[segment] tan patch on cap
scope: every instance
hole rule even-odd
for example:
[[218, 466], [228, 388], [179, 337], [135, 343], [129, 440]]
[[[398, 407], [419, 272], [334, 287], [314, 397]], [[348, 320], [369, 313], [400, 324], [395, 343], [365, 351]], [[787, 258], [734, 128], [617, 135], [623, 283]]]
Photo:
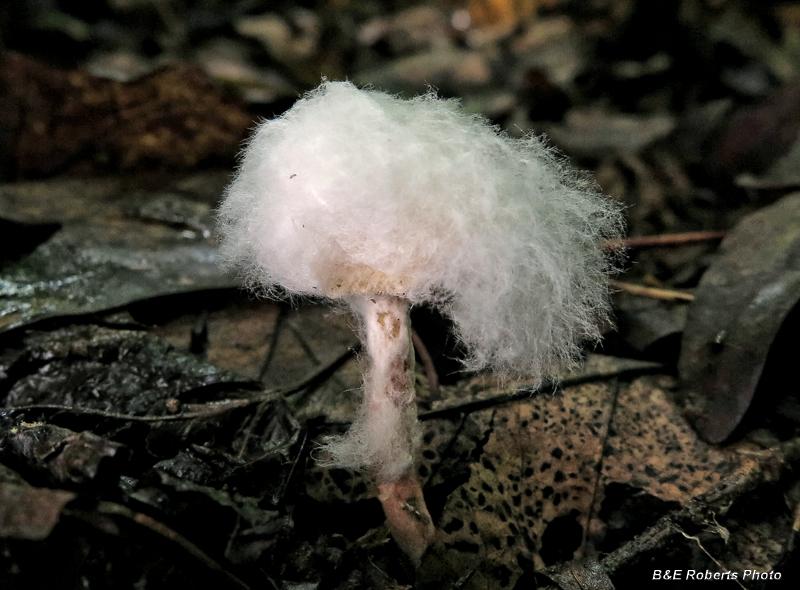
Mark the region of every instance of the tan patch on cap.
[[411, 277], [405, 275], [393, 276], [364, 264], [343, 264], [326, 268], [328, 278], [322, 285], [326, 295], [333, 297], [342, 297], [347, 295], [366, 294], [384, 294], [402, 296], [410, 289], [413, 283]]

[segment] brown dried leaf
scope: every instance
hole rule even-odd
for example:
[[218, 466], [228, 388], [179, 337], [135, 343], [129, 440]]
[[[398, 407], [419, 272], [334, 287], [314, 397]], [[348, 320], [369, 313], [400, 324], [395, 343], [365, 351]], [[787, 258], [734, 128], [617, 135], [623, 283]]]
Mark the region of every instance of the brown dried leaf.
[[669, 114], [635, 115], [611, 113], [598, 109], [575, 108], [568, 112], [564, 125], [549, 125], [544, 128], [555, 145], [569, 154], [577, 157], [602, 158], [618, 155], [633, 155], [652, 143], [669, 135], [676, 126], [676, 118]]
[[76, 497], [74, 493], [61, 490], [43, 489], [5, 483], [0, 483], [0, 538], [14, 538], [34, 541], [44, 539], [48, 536], [58, 521], [64, 506]]
[[629, 386], [621, 389], [617, 398], [609, 435], [604, 444], [602, 469], [588, 537], [595, 548], [606, 552], [617, 547], [610, 546], [609, 529], [632, 525], [641, 531], [661, 514], [641, 515], [638, 523], [635, 516], [622, 515], [626, 523], [607, 523], [608, 515], [604, 515], [604, 500], [621, 501], [611, 496], [613, 492], [619, 496], [620, 484], [637, 495], [657, 498], [661, 503], [648, 500], [650, 506], [658, 505], [668, 509], [670, 503], [684, 504], [691, 498], [710, 490], [728, 475], [752, 467], [753, 462], [734, 450], [721, 449], [699, 440], [664, 387], [645, 378], [635, 381]]
[[173, 321], [155, 328], [152, 333], [162, 338], [179, 350], [189, 352], [192, 346], [192, 335], [196, 330], [199, 322], [207, 331], [206, 360], [210, 363], [252, 380], [258, 380], [264, 367], [264, 363], [271, 346], [280, 311], [280, 305], [270, 301], [247, 300], [241, 301], [217, 311], [210, 312], [206, 318], [193, 315], [182, 316]]
[[556, 5], [559, 0], [469, 0], [467, 7], [470, 23], [473, 28], [470, 32], [469, 39], [472, 44], [479, 45], [507, 36], [514, 30], [517, 25], [533, 18], [540, 6], [547, 8]]
[[354, 349], [358, 347], [358, 339], [353, 329], [355, 322], [349, 314], [338, 313], [323, 305], [308, 305], [288, 312], [280, 323], [278, 336], [263, 373], [263, 382], [267, 388], [277, 388], [297, 382], [298, 378], [309, 375], [327, 367], [337, 370], [322, 383], [301, 393], [289, 402], [299, 419], [309, 419], [322, 416], [333, 422], [351, 420], [360, 403], [362, 379], [357, 360], [350, 357]]
[[511, 587], [520, 574], [571, 558], [580, 549], [592, 506], [603, 445], [614, 400], [614, 387], [588, 383], [550, 395], [541, 393], [530, 399], [472, 414], [483, 437], [473, 454], [469, 480], [449, 496], [440, 525], [440, 535], [423, 566], [426, 575], [435, 579], [475, 570], [466, 588]]
[[481, 52], [445, 46], [395, 60], [388, 64], [358, 72], [354, 78], [359, 85], [372, 85], [393, 92], [411, 95], [422, 94], [432, 86], [443, 92], [451, 92], [457, 95], [473, 94], [476, 89], [481, 89], [491, 82], [493, 74], [489, 60]]
[[12, 138], [12, 149], [20, 173], [51, 173], [68, 165], [84, 162], [89, 169], [107, 173], [110, 168], [129, 169], [145, 165], [186, 169], [212, 157], [232, 158], [252, 122], [252, 117], [240, 106], [224, 98], [199, 67], [186, 64], [166, 66], [142, 78], [128, 83], [100, 78], [80, 70], [67, 71], [55, 69], [17, 54], [0, 54], [0, 128], [7, 128]]

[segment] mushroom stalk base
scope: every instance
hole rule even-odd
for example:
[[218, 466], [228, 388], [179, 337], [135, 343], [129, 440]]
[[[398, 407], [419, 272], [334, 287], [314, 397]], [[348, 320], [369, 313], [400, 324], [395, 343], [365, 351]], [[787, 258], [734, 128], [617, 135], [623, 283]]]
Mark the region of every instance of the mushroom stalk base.
[[365, 399], [367, 434], [372, 452], [369, 465], [377, 480], [379, 495], [387, 519], [387, 523], [396, 541], [409, 556], [417, 562], [434, 538], [435, 529], [425, 503], [420, 483], [415, 471], [415, 457], [420, 438], [415, 397], [414, 374], [414, 351], [412, 343], [408, 300], [391, 295], [375, 295], [357, 298], [353, 306], [362, 317], [365, 332], [364, 339], [369, 358], [369, 366], [365, 379]]

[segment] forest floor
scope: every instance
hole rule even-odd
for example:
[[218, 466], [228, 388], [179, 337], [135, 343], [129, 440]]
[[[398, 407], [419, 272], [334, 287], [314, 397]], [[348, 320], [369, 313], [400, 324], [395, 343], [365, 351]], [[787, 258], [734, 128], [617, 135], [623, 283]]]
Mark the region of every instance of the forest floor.
[[[711, 581], [723, 588], [797, 587], [800, 582], [800, 430], [796, 363], [800, 304], [800, 3], [738, 0], [511, 0], [355, 1], [94, 0], [85, 2], [15, 2], [0, 9], [0, 588], [269, 588], [277, 590], [492, 589], [684, 588]], [[280, 115], [323, 78], [352, 81], [409, 97], [431, 90], [488, 119], [514, 137], [540, 133], [626, 208], [625, 268], [614, 280], [614, 323], [578, 369], [534, 391], [529, 382], [461, 371], [449, 320], [426, 306], [411, 311], [418, 348], [416, 385], [423, 436], [418, 472], [438, 536], [419, 564], [412, 563], [392, 541], [369, 475], [318, 464], [319, 441], [348, 427], [359, 403], [361, 348], [347, 311], [310, 300], [289, 302], [255, 299], [219, 268], [214, 211], [234, 169], [241, 143], [258, 120]]]

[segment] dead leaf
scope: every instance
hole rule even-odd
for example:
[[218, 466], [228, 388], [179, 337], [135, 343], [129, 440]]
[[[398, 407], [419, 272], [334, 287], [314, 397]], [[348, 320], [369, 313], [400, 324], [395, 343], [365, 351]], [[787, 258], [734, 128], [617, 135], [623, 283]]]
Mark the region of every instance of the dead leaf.
[[166, 66], [137, 80], [128, 83], [96, 77], [83, 70], [59, 70], [16, 54], [0, 54], [0, 128], [5, 128], [12, 138], [12, 150], [20, 174], [49, 173], [82, 163], [84, 171], [96, 170], [106, 174], [111, 169], [130, 169], [143, 166], [187, 168], [212, 158], [232, 159], [252, 122], [252, 117], [239, 105], [223, 97], [198, 66], [183, 64]]
[[785, 319], [800, 299], [800, 194], [796, 193], [747, 217], [729, 233], [720, 247], [719, 256], [703, 276], [691, 304], [679, 364], [679, 372], [690, 403], [697, 414], [695, 425], [703, 439], [717, 443], [728, 438], [743, 418], [752, 401], [773, 341]]
[[7, 446], [7, 451], [16, 455], [16, 460], [56, 483], [70, 482], [79, 484], [96, 479], [102, 464], [105, 468], [120, 452], [124, 448], [121, 444], [105, 439], [87, 431], [77, 432], [49, 424], [35, 424], [27, 425], [23, 423], [20, 427], [6, 434], [6, 440], [1, 446]]
[[636, 115], [610, 113], [595, 109], [575, 109], [568, 111], [564, 125], [549, 125], [544, 128], [555, 145], [570, 155], [578, 157], [605, 158], [615, 155], [632, 155], [659, 139], [664, 138], [672, 132], [676, 125], [676, 119], [670, 114]]
[[680, 302], [659, 300], [654, 298], [640, 297], [627, 293], [619, 292], [614, 295], [614, 299], [617, 333], [613, 336], [622, 340], [628, 350], [650, 358], [656, 357], [674, 362], [677, 358], [680, 340], [686, 322], [687, 304]]
[[113, 330], [91, 326], [80, 326], [29, 335], [23, 343], [27, 350], [8, 368], [12, 378], [7, 381], [2, 404], [6, 408], [33, 405], [54, 405], [140, 415], [167, 413], [167, 402], [204, 387], [238, 382], [236, 376], [223, 370], [203, 363], [194, 357], [172, 350], [165, 344], [140, 331]]
[[262, 375], [266, 387], [282, 387], [296, 381], [298, 375], [308, 375], [328, 367], [333, 371], [330, 377], [291, 398], [290, 403], [298, 418], [307, 420], [323, 416], [331, 422], [352, 420], [353, 412], [360, 405], [362, 379], [358, 361], [353, 356], [353, 352], [360, 344], [354, 331], [355, 321], [351, 316], [323, 305], [306, 305], [288, 312], [282, 319], [272, 353], [266, 360]]
[[46, 539], [57, 523], [65, 506], [77, 496], [69, 491], [36, 488], [24, 485], [17, 485], [6, 483], [0, 483], [0, 538], [14, 538], [32, 541]]
[[470, 455], [469, 474], [466, 481], [449, 495], [439, 526], [440, 534], [430, 555], [423, 561], [423, 572], [432, 580], [458, 579], [457, 572], [476, 571], [464, 588], [511, 587], [521, 575], [573, 557], [581, 548], [591, 509], [603, 445], [615, 394], [614, 387], [588, 383], [553, 394], [539, 393], [531, 398], [474, 413], [470, 417], [478, 426], [476, 445]]
[[373, 85], [391, 92], [405, 93], [411, 96], [424, 93], [432, 86], [447, 94], [464, 95], [483, 87], [492, 80], [493, 74], [489, 60], [483, 55], [476, 51], [445, 46], [398, 59], [388, 64], [358, 72], [354, 78], [358, 85]]
[[[621, 389], [617, 398], [608, 436], [604, 443], [602, 467], [588, 537], [595, 549], [606, 553], [615, 549], [621, 539], [627, 540], [639, 533], [676, 504], [683, 505], [692, 498], [712, 489], [727, 476], [752, 468], [753, 461], [731, 449], [720, 449], [698, 439], [665, 387], [652, 378], [642, 378]], [[629, 512], [620, 514], [621, 522], [612, 520], [615, 502], [625, 506]], [[637, 505], [647, 508], [645, 513], [633, 508]], [[625, 496], [639, 499], [634, 502], [628, 501]]]
[[[259, 380], [264, 370], [264, 365], [276, 337], [276, 329], [282, 306], [274, 302], [238, 298], [234, 303], [219, 310], [183, 315], [152, 330], [153, 334], [162, 338], [176, 348], [183, 351], [204, 354], [207, 361], [212, 364], [231, 371], [247, 379]], [[206, 333], [206, 341], [202, 343], [193, 342], [193, 338], [197, 338], [198, 331]]]
[[204, 186], [198, 187], [192, 177], [177, 181], [161, 176], [162, 189], [156, 194], [141, 189], [158, 178], [150, 176], [133, 182], [119, 178], [79, 181], [71, 180], [13, 184], [0, 187], [0, 216], [21, 223], [59, 223], [62, 227], [28, 255], [0, 271], [0, 332], [48, 317], [92, 313], [163, 295], [235, 286], [237, 281], [221, 272], [217, 247], [212, 238], [213, 208], [228, 175], [201, 174], [198, 179]]
[[372, 19], [362, 26], [358, 36], [360, 43], [366, 46], [372, 46], [381, 42], [387, 44], [393, 54], [400, 55], [453, 44], [453, 33], [447, 13], [438, 7], [427, 5], [419, 5], [388, 16], [379, 16]]
[[781, 189], [795, 189], [800, 187], [800, 136], [785, 154], [776, 161], [761, 176], [755, 176], [748, 174], [739, 175], [736, 179], [736, 184], [742, 188], [770, 190]]
[[470, 0], [467, 4], [467, 13], [471, 27], [468, 37], [469, 41], [472, 45], [479, 46], [508, 36], [514, 29], [518, 25], [533, 18], [540, 6], [545, 8], [553, 7], [559, 0]]
[[547, 576], [557, 582], [561, 590], [614, 590], [614, 586], [599, 562], [594, 559], [569, 562], [547, 571]]
[[723, 136], [710, 158], [711, 167], [734, 177], [746, 172], [758, 174], [766, 172], [772, 165], [788, 152], [800, 133], [800, 83], [795, 82], [787, 84], [765, 100], [733, 117], [728, 124]]

